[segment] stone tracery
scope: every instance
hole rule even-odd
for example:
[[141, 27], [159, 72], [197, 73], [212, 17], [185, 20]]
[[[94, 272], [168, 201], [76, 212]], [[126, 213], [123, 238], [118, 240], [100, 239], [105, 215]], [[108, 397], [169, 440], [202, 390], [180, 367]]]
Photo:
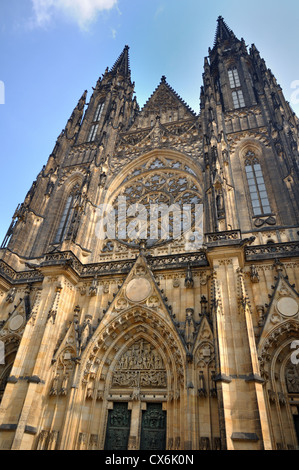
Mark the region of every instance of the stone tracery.
[[[147, 212], [146, 216], [150, 221], [151, 225], [147, 227], [147, 237], [140, 238], [147, 238], [151, 233], [158, 234], [159, 241], [167, 239], [171, 240], [175, 223], [174, 216], [170, 211], [169, 218], [169, 225], [167, 228], [167, 234], [161, 227], [161, 213], [154, 205], [159, 206], [164, 205], [168, 208], [172, 206], [178, 208], [183, 212], [183, 207], [190, 205], [191, 209], [191, 226], [194, 227], [195, 217], [195, 205], [199, 205], [203, 202], [203, 198], [201, 186], [197, 181], [201, 181], [201, 175], [196, 174], [189, 164], [183, 161], [185, 157], [171, 156], [153, 153], [155, 154], [142, 163], [134, 166], [124, 180], [120, 182], [120, 186], [114, 194], [111, 199], [117, 215], [121, 213], [124, 207], [123, 201], [119, 202], [119, 197], [125, 198], [125, 210], [129, 206], [140, 205], [144, 206]], [[135, 216], [127, 217], [126, 226], [120, 224], [121, 229], [117, 237], [123, 239], [125, 234], [126, 240], [130, 241], [132, 234], [128, 228], [131, 221], [133, 221]], [[190, 216], [184, 210], [181, 221], [183, 232], [190, 227]]]

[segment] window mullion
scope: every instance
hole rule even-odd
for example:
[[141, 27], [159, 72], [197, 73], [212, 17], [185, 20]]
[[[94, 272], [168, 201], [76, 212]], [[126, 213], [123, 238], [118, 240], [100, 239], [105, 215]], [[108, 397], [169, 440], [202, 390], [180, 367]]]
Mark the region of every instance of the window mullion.
[[258, 183], [255, 169], [253, 164], [252, 163], [252, 168], [255, 182], [257, 194], [259, 199], [260, 208], [261, 212], [262, 215], [264, 212], [262, 201], [260, 196], [260, 192]]

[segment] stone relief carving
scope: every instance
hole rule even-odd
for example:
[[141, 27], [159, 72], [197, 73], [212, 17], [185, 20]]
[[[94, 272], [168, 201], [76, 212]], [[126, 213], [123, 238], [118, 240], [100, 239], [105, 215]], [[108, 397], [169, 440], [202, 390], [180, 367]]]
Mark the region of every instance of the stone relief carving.
[[215, 359], [215, 353], [213, 345], [210, 342], [206, 341], [201, 343], [200, 347], [198, 349], [196, 357], [196, 363], [197, 367], [204, 367], [209, 364], [213, 364]]
[[138, 387], [161, 388], [165, 388], [167, 385], [167, 380], [166, 373], [162, 358], [155, 348], [148, 342], [142, 339], [136, 343], [123, 354], [118, 363], [114, 372], [112, 382], [112, 386], [117, 387]]
[[9, 293], [6, 298], [6, 302], [11, 303], [13, 303], [15, 299], [16, 293], [17, 291], [15, 287], [14, 288], [13, 287]]
[[289, 393], [295, 393], [299, 394], [299, 365], [295, 365], [290, 363], [286, 370], [286, 382], [287, 388]]

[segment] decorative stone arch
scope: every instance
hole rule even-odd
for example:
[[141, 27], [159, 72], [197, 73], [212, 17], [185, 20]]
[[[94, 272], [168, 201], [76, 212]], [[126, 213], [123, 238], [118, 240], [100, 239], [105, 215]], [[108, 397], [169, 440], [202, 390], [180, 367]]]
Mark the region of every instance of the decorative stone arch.
[[293, 449], [297, 447], [299, 443], [299, 435], [296, 436], [293, 413], [299, 413], [299, 406], [297, 410], [292, 405], [293, 399], [297, 403], [299, 396], [299, 383], [295, 382], [293, 390], [288, 382], [288, 373], [292, 368], [297, 375], [299, 381], [299, 366], [291, 363], [291, 358], [294, 351], [291, 347], [292, 343], [299, 338], [299, 323], [291, 320], [280, 324], [276, 327], [272, 329], [263, 341], [259, 348], [259, 357], [261, 374], [265, 381], [265, 397], [269, 415], [272, 423], [272, 436], [274, 448], [278, 449]]
[[[78, 406], [84, 402], [93, 409], [101, 410], [101, 418], [98, 423], [98, 428], [93, 431], [98, 437], [98, 449], [104, 448], [109, 408], [116, 402], [128, 402], [130, 406], [134, 408], [139, 420], [139, 432], [141, 424], [141, 411], [147, 402], [156, 402], [163, 403], [164, 410], [167, 406], [167, 438], [173, 441], [178, 437], [178, 429], [173, 429], [172, 423], [177, 420], [174, 403], [179, 401], [185, 387], [185, 350], [173, 326], [158, 313], [142, 306], [131, 308], [122, 312], [110, 321], [100, 325], [93, 338], [84, 351], [75, 384], [78, 388]], [[125, 354], [135, 349], [144, 362], [140, 368], [135, 365], [123, 371], [120, 365]], [[153, 366], [153, 362], [145, 366], [147, 360], [153, 360], [154, 354], [160, 365]], [[145, 350], [144, 356], [139, 354], [142, 342]], [[131, 429], [131, 433], [136, 437], [137, 432]], [[128, 381], [122, 381], [123, 377], [128, 377]], [[151, 352], [152, 357], [146, 357]]]
[[[173, 150], [165, 149], [155, 149], [135, 159], [131, 162], [127, 164], [123, 171], [119, 172], [109, 183], [109, 188], [104, 196], [103, 203], [108, 203], [114, 195], [119, 189], [121, 185], [125, 182], [129, 175], [132, 175], [134, 171], [151, 160], [160, 158], [176, 161], [180, 161], [183, 165], [188, 166], [190, 173], [193, 172], [193, 176], [197, 178], [200, 185], [204, 188], [204, 179], [203, 174], [204, 170], [200, 162], [196, 162], [184, 153]], [[164, 168], [170, 169], [171, 167], [164, 166]], [[159, 169], [163, 170], [163, 166], [162, 168], [157, 168], [157, 172]], [[182, 173], [187, 170], [181, 169]]]
[[7, 381], [10, 376], [14, 363], [21, 339], [18, 335], [14, 334], [9, 334], [1, 339], [2, 344], [4, 355], [4, 364], [0, 363], [0, 403], [6, 388]]
[[[176, 386], [183, 385], [185, 373], [185, 361], [184, 357], [185, 353], [182, 343], [173, 326], [168, 322], [158, 313], [144, 306], [137, 306], [126, 310], [101, 327], [101, 324], [82, 356], [80, 371], [78, 375], [77, 385], [90, 374], [90, 369], [98, 371], [92, 374], [95, 378], [99, 378], [109, 370], [111, 365], [119, 355], [120, 351], [124, 351], [132, 341], [132, 338], [136, 338], [142, 333], [146, 334], [153, 344], [160, 344], [161, 353], [164, 358], [168, 357], [167, 364], [170, 360], [174, 368], [173, 372], [174, 376], [173, 381]], [[96, 359], [100, 357], [102, 363], [92, 369], [91, 365], [96, 365]]]
[[253, 152], [259, 160], [262, 156], [263, 152], [263, 146], [260, 141], [256, 140], [246, 139], [246, 140], [241, 142], [239, 145], [239, 152], [240, 156], [243, 161], [246, 159], [248, 152]]
[[253, 147], [257, 149], [261, 149], [261, 151], [265, 151], [266, 149], [271, 147], [270, 142], [268, 138], [265, 134], [247, 131], [243, 131], [238, 135], [230, 142], [229, 141], [231, 155], [235, 153], [236, 155], [240, 155], [243, 150], [246, 151], [247, 147], [249, 149]]
[[79, 169], [72, 170], [67, 172], [60, 177], [59, 182], [59, 189], [63, 188], [63, 191], [69, 192], [73, 186], [77, 184], [81, 185], [83, 182], [86, 175], [85, 176], [86, 170], [83, 168], [81, 169], [77, 168]]
[[[237, 207], [241, 204], [243, 209], [245, 206], [247, 210], [246, 216], [248, 228], [259, 227], [265, 224], [271, 226], [276, 225], [277, 221], [273, 213], [278, 214], [273, 185], [267, 166], [267, 162], [272, 154], [272, 150], [268, 141], [264, 135], [260, 134], [255, 134], [245, 133], [231, 143], [231, 161], [233, 173], [238, 176], [235, 181], [236, 190], [241, 196], [236, 202], [238, 214], [242, 212], [241, 207]], [[251, 163], [253, 173], [263, 177], [263, 183], [256, 177], [255, 185], [250, 188], [257, 190], [254, 194], [250, 190], [247, 170]], [[259, 173], [256, 173], [253, 169], [253, 164], [260, 165]], [[253, 196], [255, 201], [251, 200]]]
[[198, 385], [199, 396], [208, 396], [206, 395], [214, 396], [215, 392], [215, 384], [213, 381], [215, 377], [216, 369], [215, 345], [214, 344], [213, 337], [200, 340], [194, 351], [195, 381]]
[[[156, 207], [172, 208], [169, 212], [174, 219], [173, 212], [182, 214], [183, 206], [191, 203], [191, 219], [195, 222], [195, 204], [201, 204], [204, 199], [204, 181], [202, 168], [189, 157], [179, 151], [165, 150], [155, 150], [147, 153], [130, 163], [110, 181], [107, 190], [102, 192], [101, 202], [104, 207], [115, 210], [112, 215], [114, 223], [110, 238], [128, 241], [130, 237], [123, 237], [124, 229], [116, 216], [117, 212], [124, 214], [130, 206], [134, 213], [136, 208], [135, 204], [142, 204], [144, 225], [142, 230], [147, 230], [147, 236], [141, 238], [149, 239], [150, 227], [158, 226], [157, 231], [161, 234], [161, 218], [158, 214], [155, 223], [151, 225], [153, 213], [149, 210], [155, 203]], [[99, 236], [98, 246], [100, 252], [106, 247], [107, 239], [103, 240]], [[171, 234], [175, 226], [177, 229], [181, 224], [175, 224], [171, 221], [169, 225]], [[130, 221], [126, 216], [126, 230]], [[131, 214], [133, 221], [135, 216]], [[184, 222], [188, 223], [186, 218]]]
[[51, 236], [51, 241], [52, 239], [54, 243], [58, 243], [56, 239], [58, 229], [61, 222], [61, 218], [63, 217], [63, 213], [67, 204], [68, 200], [71, 195], [75, 196], [75, 193], [79, 193], [81, 189], [84, 179], [84, 175], [79, 172], [75, 172], [65, 181], [63, 185], [59, 187], [55, 197], [55, 199], [57, 202], [57, 211], [55, 215], [55, 220], [53, 224], [53, 228]]

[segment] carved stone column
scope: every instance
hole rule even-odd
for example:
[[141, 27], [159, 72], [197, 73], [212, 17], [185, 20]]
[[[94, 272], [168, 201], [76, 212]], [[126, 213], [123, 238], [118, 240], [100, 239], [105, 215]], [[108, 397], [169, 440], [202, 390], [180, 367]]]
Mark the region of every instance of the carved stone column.
[[133, 401], [129, 403], [129, 408], [131, 411], [131, 423], [129, 441], [128, 446], [128, 450], [138, 450], [140, 446], [140, 434], [142, 414], [142, 410], [145, 404], [141, 404], [139, 397], [139, 391], [136, 390], [133, 395]]

